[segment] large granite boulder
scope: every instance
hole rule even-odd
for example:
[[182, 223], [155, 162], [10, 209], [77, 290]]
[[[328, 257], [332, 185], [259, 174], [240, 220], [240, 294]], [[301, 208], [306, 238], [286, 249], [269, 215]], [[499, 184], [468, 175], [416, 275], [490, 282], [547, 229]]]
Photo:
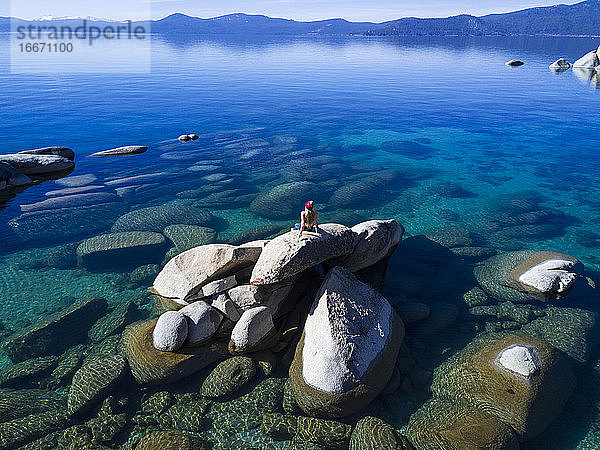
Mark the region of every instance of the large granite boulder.
[[261, 193], [254, 199], [250, 205], [251, 211], [260, 216], [276, 220], [291, 219], [299, 216], [302, 209], [302, 203], [298, 200], [303, 198], [310, 199], [316, 197], [321, 191], [318, 185], [312, 182], [304, 181], [297, 181], [280, 185]]
[[0, 162], [8, 164], [25, 175], [43, 175], [58, 172], [66, 172], [73, 169], [75, 165], [74, 162], [64, 157], [53, 155], [19, 154], [11, 154], [7, 155], [0, 155]]
[[8, 337], [1, 347], [14, 363], [40, 356], [59, 355], [67, 348], [86, 339], [88, 331], [99, 318], [106, 314], [107, 302], [104, 298], [89, 298], [76, 302], [67, 308], [48, 317]]
[[349, 450], [367, 450], [374, 449], [401, 450], [409, 450], [413, 448], [406, 438], [397, 431], [391, 426], [380, 419], [373, 417], [367, 416], [358, 421], [352, 433], [350, 440]]
[[275, 316], [281, 303], [286, 299], [293, 289], [298, 277], [295, 276], [274, 284], [257, 286], [253, 285], [240, 285], [228, 290], [227, 294], [237, 307], [243, 310], [247, 310], [259, 306], [267, 306]]
[[544, 341], [532, 336], [523, 334], [488, 334], [474, 340], [458, 354], [438, 367], [435, 371], [431, 389], [435, 396], [468, 402], [479, 409], [493, 415], [514, 429], [520, 442], [529, 440], [540, 434], [557, 417], [571, 393], [576, 381], [570, 364], [559, 351]]
[[112, 355], [101, 359], [93, 360], [89, 363], [85, 365], [75, 373], [69, 393], [68, 406], [68, 410], [70, 414], [74, 414], [84, 410], [103, 400], [114, 389], [116, 389], [119, 383], [127, 372], [127, 362], [123, 356], [119, 355]]
[[175, 382], [184, 378], [224, 358], [227, 354], [227, 350], [215, 344], [208, 346], [194, 347], [190, 348], [184, 347], [174, 352], [162, 352], [153, 347], [153, 332], [157, 319], [148, 321], [135, 323], [127, 327], [122, 334], [121, 351], [126, 356], [134, 378], [140, 384], [159, 384]]
[[573, 67], [576, 68], [591, 69], [595, 69], [599, 64], [600, 66], [600, 61], [596, 50], [595, 50], [588, 53], [577, 60], [573, 63]]
[[110, 230], [113, 232], [136, 231], [151, 231], [160, 233], [168, 226], [174, 224], [180, 224], [206, 226], [210, 224], [213, 218], [211, 213], [205, 210], [196, 208], [177, 205], [161, 205], [134, 210], [118, 218]]
[[546, 302], [555, 299], [563, 298], [570, 293], [583, 266], [577, 259], [565, 254], [547, 251], [533, 251], [529, 250], [504, 253], [492, 257], [482, 262], [474, 268], [474, 274], [477, 281], [488, 294], [498, 300], [524, 303], [539, 300]]
[[129, 265], [138, 266], [144, 263], [159, 260], [165, 247], [165, 239], [162, 234], [150, 232], [121, 232], [101, 235], [83, 241], [77, 248], [77, 256], [79, 265], [89, 268], [99, 268]]
[[415, 448], [421, 450], [479, 450], [483, 449], [506, 450], [519, 450], [519, 443], [516, 433], [512, 428], [493, 415], [463, 400], [449, 399], [434, 397], [413, 414], [405, 431], [408, 438]]
[[41, 148], [22, 151], [18, 152], [18, 154], [48, 155], [54, 155], [62, 157], [68, 159], [72, 161], [74, 160], [75, 155], [74, 151], [70, 149], [65, 147], [54, 146], [52, 147], [47, 147]]
[[223, 244], [210, 244], [191, 249], [180, 254], [171, 259], [155, 279], [153, 286], [157, 293], [162, 296], [184, 302], [197, 294], [202, 287], [211, 282], [236, 273], [254, 264], [258, 260], [263, 249], [262, 245], [255, 246], [251, 245], [235, 246]]
[[402, 239], [404, 229], [401, 224], [393, 220], [373, 220], [360, 223], [352, 227], [352, 231], [355, 233], [356, 239], [354, 250], [350, 255], [327, 262], [332, 266], [340, 266], [345, 268], [354, 273], [360, 270], [373, 265], [386, 257], [398, 244]]
[[392, 374], [399, 349], [404, 337], [404, 325], [385, 298], [366, 284], [360, 282], [346, 269], [336, 267], [329, 272], [311, 308], [290, 369], [290, 378], [292, 390], [299, 405], [305, 413], [312, 416], [341, 417], [355, 413], [367, 405], [384, 389]]
[[354, 234], [350, 228], [339, 224], [325, 224], [319, 227], [319, 233], [307, 232], [300, 237], [298, 231], [291, 231], [275, 238], [266, 245], [252, 272], [251, 283], [255, 285], [270, 284], [276, 283], [300, 273], [307, 269], [330, 259], [350, 254], [354, 250], [355, 238]]

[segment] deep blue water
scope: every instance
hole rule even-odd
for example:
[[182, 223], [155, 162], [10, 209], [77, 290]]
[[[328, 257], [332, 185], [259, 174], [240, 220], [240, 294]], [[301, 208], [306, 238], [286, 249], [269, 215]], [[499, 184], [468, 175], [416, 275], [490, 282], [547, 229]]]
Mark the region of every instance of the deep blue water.
[[[187, 38], [176, 40], [155, 37], [141, 45], [150, 46], [152, 70], [143, 73], [134, 58], [102, 73], [102, 59], [85, 62], [94, 66], [94, 73], [83, 73], [77, 59], [66, 59], [59, 73], [45, 73], [45, 66], [33, 64], [20, 73], [11, 73], [5, 56], [0, 59], [0, 121], [3, 153], [53, 145], [68, 146], [76, 151], [76, 167], [71, 176], [94, 173], [103, 192], [115, 192], [110, 180], [152, 173], [162, 174], [152, 181], [126, 183], [143, 189], [116, 206], [115, 218], [129, 210], [172, 202], [186, 204], [178, 193], [226, 180], [219, 190], [238, 189], [234, 195], [247, 197], [286, 182], [313, 181], [320, 187], [317, 196], [322, 222], [339, 221], [349, 225], [371, 218], [394, 218], [403, 224], [409, 236], [426, 233], [444, 226], [461, 226], [478, 235], [488, 246], [498, 250], [538, 249], [564, 252], [579, 258], [591, 271], [600, 269], [600, 185], [596, 182], [600, 172], [598, 94], [594, 81], [571, 70], [554, 74], [547, 66], [560, 57], [573, 61], [599, 45], [598, 38], [437, 38], [407, 39], [349, 38], [246, 39]], [[100, 273], [39, 267], [38, 262], [54, 247], [108, 231], [110, 224], [72, 237], [59, 232], [36, 239], [35, 229], [23, 241], [16, 238], [8, 222], [21, 214], [20, 207], [47, 199], [47, 192], [65, 187], [49, 181], [21, 192], [0, 211], [3, 240], [0, 261], [0, 288], [5, 306], [0, 313], [0, 321], [13, 331], [65, 306], [73, 298], [102, 294], [113, 304], [145, 294], [145, 286], [122, 285], [122, 270]], [[215, 227], [220, 241], [263, 224], [293, 225], [294, 218], [256, 214], [242, 201], [233, 205], [221, 204], [209, 208], [220, 219]], [[505, 202], [525, 200], [541, 205], [538, 209], [550, 212], [551, 219], [538, 221], [523, 234], [493, 228]], [[337, 203], [329, 199], [341, 186], [376, 176], [386, 178], [372, 192], [358, 193]], [[111, 159], [89, 158], [90, 153], [124, 145], [146, 145], [151, 148], [143, 155]], [[238, 138], [265, 139], [266, 146], [236, 146]], [[175, 140], [182, 133], [197, 133], [201, 139], [183, 145]], [[207, 173], [187, 170], [200, 162], [219, 166]], [[10, 43], [6, 36], [0, 38], [0, 55], [7, 55]], [[503, 63], [514, 58], [525, 61], [521, 68], [508, 67]], [[219, 181], [200, 179], [211, 172], [225, 174]], [[116, 50], [101, 43], [97, 55]], [[294, 137], [288, 146], [275, 136]], [[298, 212], [306, 200], [298, 198]]]

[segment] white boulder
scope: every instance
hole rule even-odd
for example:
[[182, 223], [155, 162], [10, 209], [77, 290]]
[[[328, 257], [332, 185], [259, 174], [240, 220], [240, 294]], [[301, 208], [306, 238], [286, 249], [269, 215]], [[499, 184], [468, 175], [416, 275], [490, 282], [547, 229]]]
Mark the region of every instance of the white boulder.
[[202, 287], [213, 281], [229, 276], [255, 263], [262, 252], [262, 247], [253, 247], [249, 246], [239, 247], [223, 244], [209, 244], [188, 250], [172, 258], [165, 266], [156, 278], [153, 285], [157, 293], [164, 297], [186, 301], [196, 295]]
[[155, 348], [160, 351], [167, 352], [172, 352], [177, 350], [182, 347], [187, 338], [188, 332], [188, 324], [186, 318], [178, 311], [167, 311], [160, 316], [154, 328], [153, 335], [153, 343]]
[[533, 346], [521, 344], [514, 344], [502, 350], [498, 355], [495, 361], [495, 364], [511, 372], [527, 378], [529, 380], [533, 378], [540, 370], [542, 366], [542, 361], [538, 350]]
[[177, 311], [187, 319], [188, 327], [186, 346], [192, 346], [201, 344], [205, 342], [213, 336], [222, 321], [223, 317], [220, 312], [203, 301], [197, 301]]
[[578, 68], [584, 68], [593, 69], [599, 65], [600, 65], [600, 61], [596, 51], [591, 51], [573, 63], [573, 67]]
[[236, 353], [262, 350], [261, 345], [263, 341], [275, 332], [275, 328], [270, 310], [264, 306], [260, 306], [248, 310], [243, 313], [233, 329], [231, 334], [230, 351]]
[[569, 291], [573, 286], [577, 278], [577, 274], [571, 271], [578, 262], [571, 259], [548, 259], [530, 268], [518, 277], [519, 282], [542, 292], [555, 292], [560, 295]]
[[568, 69], [572, 66], [571, 65], [568, 61], [563, 58], [560, 58], [549, 66], [550, 69], [554, 71], [563, 71]]
[[216, 309], [221, 312], [224, 316], [233, 322], [237, 322], [241, 316], [240, 312], [234, 302], [225, 294], [220, 294], [212, 303], [212, 307]]
[[352, 272], [356, 272], [364, 268], [371, 266], [386, 257], [390, 250], [397, 245], [402, 239], [404, 229], [401, 224], [394, 220], [372, 220], [357, 224], [351, 229], [355, 234], [356, 243], [353, 252], [346, 257], [338, 258], [328, 263], [332, 266], [338, 265], [345, 268]]

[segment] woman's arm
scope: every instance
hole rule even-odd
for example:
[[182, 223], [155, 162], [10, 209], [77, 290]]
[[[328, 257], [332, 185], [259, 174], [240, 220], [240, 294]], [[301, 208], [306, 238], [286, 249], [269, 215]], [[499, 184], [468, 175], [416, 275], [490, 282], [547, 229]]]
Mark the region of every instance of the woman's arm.
[[318, 214], [319, 213], [315, 212], [315, 232], [319, 233], [318, 232]]
[[300, 221], [301, 226], [300, 227], [299, 236], [301, 236], [303, 231], [305, 227], [305, 223], [304, 212], [301, 212]]

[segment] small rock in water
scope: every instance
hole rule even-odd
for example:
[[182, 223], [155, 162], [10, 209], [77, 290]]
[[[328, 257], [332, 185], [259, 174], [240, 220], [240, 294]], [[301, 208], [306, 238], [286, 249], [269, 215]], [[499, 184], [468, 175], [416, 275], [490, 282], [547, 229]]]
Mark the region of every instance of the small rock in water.
[[558, 72], [566, 70], [570, 68], [571, 64], [563, 58], [560, 58], [549, 66], [550, 69]]
[[134, 155], [143, 153], [148, 150], [148, 147], [142, 146], [125, 146], [94, 153], [89, 156], [109, 156], [130, 155]]
[[187, 142], [191, 140], [191, 137], [188, 135], [180, 135], [178, 138], [179, 141], [182, 142]]
[[515, 67], [524, 65], [524, 62], [517, 60], [511, 60], [505, 63], [508, 67], [509, 66]]

